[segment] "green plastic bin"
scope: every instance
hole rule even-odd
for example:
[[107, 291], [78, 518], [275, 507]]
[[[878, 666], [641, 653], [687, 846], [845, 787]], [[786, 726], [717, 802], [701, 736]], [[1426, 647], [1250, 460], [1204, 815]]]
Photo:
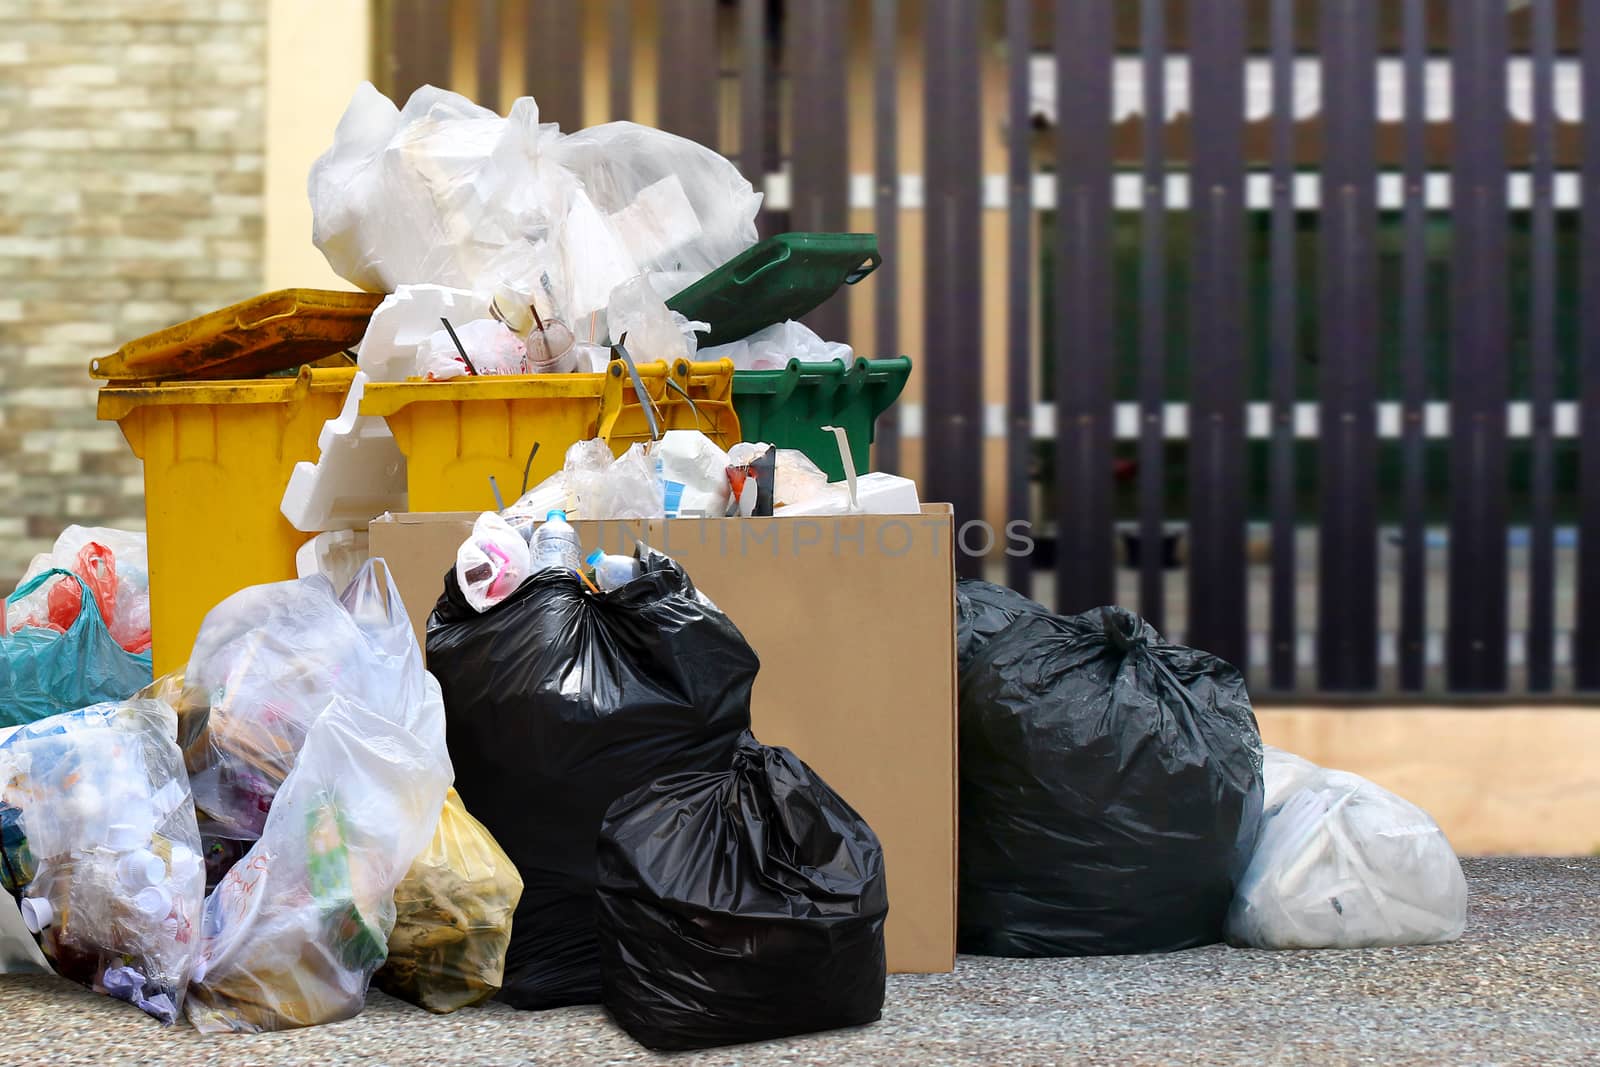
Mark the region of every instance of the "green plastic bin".
[[897, 400], [908, 378], [913, 364], [909, 357], [872, 360], [858, 358], [850, 366], [839, 360], [808, 364], [792, 359], [784, 370], [734, 372], [733, 379], [733, 402], [745, 440], [801, 450], [835, 481], [844, 478], [844, 471], [835, 436], [821, 427], [834, 425], [846, 429], [851, 443], [852, 458], [859, 474], [870, 470], [870, 451], [877, 418]]
[[697, 335], [697, 345], [702, 349], [740, 340], [768, 326], [805, 316], [833, 295], [842, 285], [854, 284], [872, 272], [881, 262], [875, 234], [791, 232], [763, 240], [667, 300], [667, 306], [692, 320], [711, 324], [710, 333]]

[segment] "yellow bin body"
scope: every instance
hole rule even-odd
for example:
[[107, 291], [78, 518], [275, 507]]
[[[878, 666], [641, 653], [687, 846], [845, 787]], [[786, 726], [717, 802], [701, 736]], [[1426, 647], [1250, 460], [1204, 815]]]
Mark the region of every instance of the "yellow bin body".
[[[569, 445], [596, 436], [606, 439], [618, 456], [633, 443], [650, 440], [649, 424], [630, 376], [622, 361], [613, 361], [604, 373], [470, 377], [441, 382], [368, 382], [359, 408], [362, 415], [384, 416], [408, 464], [408, 507], [412, 512], [493, 510], [496, 506], [489, 478], [493, 475], [507, 505], [520, 493], [526, 468], [529, 488], [561, 468]], [[732, 362], [678, 362], [639, 364], [638, 371], [661, 430], [699, 428], [725, 449], [742, 439], [732, 400]], [[539, 447], [530, 467], [529, 458], [536, 443]]]
[[205, 613], [228, 595], [250, 585], [296, 578], [295, 551], [313, 535], [294, 530], [280, 512], [281, 499], [295, 462], [315, 460], [323, 422], [339, 413], [354, 377], [354, 368], [304, 368], [297, 378], [128, 385], [111, 382], [99, 391], [98, 418], [117, 421], [133, 452], [144, 461], [154, 668], [157, 676], [185, 665]]

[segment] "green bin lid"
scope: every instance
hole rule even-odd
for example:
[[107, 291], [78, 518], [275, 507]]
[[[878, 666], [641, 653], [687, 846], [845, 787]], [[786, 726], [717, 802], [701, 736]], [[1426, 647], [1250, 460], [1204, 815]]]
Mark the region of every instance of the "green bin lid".
[[875, 234], [794, 232], [775, 235], [758, 243], [666, 301], [668, 307], [695, 321], [709, 322], [711, 331], [696, 337], [700, 349], [737, 341], [773, 324], [800, 318], [816, 308], [846, 284], [854, 284], [881, 264]]

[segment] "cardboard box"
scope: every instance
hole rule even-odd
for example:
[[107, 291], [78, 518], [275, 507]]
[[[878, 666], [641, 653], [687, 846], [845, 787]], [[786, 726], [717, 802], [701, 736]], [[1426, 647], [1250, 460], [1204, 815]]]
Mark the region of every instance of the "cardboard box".
[[[753, 731], [762, 742], [791, 748], [867, 819], [884, 845], [890, 904], [886, 935], [889, 967], [894, 973], [951, 971], [955, 956], [957, 795], [953, 517], [950, 505], [925, 505], [920, 516], [859, 516], [575, 523], [587, 549], [628, 552], [637, 537], [677, 559], [694, 581], [739, 627], [761, 658], [752, 706]], [[387, 561], [423, 645], [425, 624], [475, 514], [405, 514], [384, 516], [370, 525], [370, 552]]]

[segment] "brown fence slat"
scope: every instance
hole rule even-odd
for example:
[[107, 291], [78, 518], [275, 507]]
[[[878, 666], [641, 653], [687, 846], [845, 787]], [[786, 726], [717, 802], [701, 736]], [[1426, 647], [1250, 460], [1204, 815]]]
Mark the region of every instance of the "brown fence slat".
[[[848, 230], [848, 123], [844, 61], [847, 49], [847, 27], [844, 0], [809, 0], [805, 4], [790, 6], [788, 26], [794, 46], [791, 53], [793, 133], [791, 218], [793, 229], [815, 233]], [[843, 340], [848, 336], [847, 299], [841, 292], [805, 317], [805, 323], [827, 340]]]
[[1141, 615], [1160, 630], [1165, 627], [1165, 588], [1164, 559], [1166, 472], [1165, 413], [1167, 341], [1167, 217], [1165, 186], [1166, 90], [1166, 0], [1142, 0], [1140, 49], [1143, 65], [1142, 199], [1140, 225], [1141, 262], [1139, 304], [1139, 439], [1138, 448], [1140, 573], [1139, 602]]
[[632, 74], [634, 62], [633, 51], [632, 18], [633, 0], [610, 0], [607, 20], [609, 64], [609, 87], [608, 91], [610, 116], [613, 121], [628, 120], [632, 114]]
[[1295, 166], [1294, 65], [1295, 61], [1295, 0], [1273, 0], [1271, 11], [1272, 114], [1271, 165], [1269, 384], [1271, 419], [1269, 508], [1271, 525], [1268, 682], [1274, 690], [1289, 691], [1297, 686], [1297, 507], [1295, 414], [1298, 349], [1297, 338], [1297, 227], [1293, 185]]
[[[982, 518], [982, 436], [980, 208], [981, 204], [979, 76], [980, 24], [978, 6], [966, 0], [927, 0], [925, 46], [925, 360], [924, 481], [928, 499], [953, 503], [958, 525]], [[981, 575], [981, 560], [957, 551], [957, 570], [968, 577]]]
[[[1600, 690], [1600, 300], [1587, 300], [1580, 303], [1581, 383], [1579, 426], [1579, 518], [1577, 587], [1576, 591], [1577, 623], [1572, 654], [1577, 688], [1587, 691]], [[1581, 33], [1583, 114], [1589, 119], [1583, 124], [1582, 203], [1600, 206], [1600, 102], [1600, 0], [1585, 0], [1582, 9]], [[1581, 213], [1581, 280], [1584, 293], [1600, 292], [1600, 211], [1586, 210]]]
[[451, 44], [450, 6], [448, 0], [392, 0], [390, 9], [393, 28], [391, 39], [394, 56], [390, 95], [402, 105], [414, 90], [424, 85], [450, 88]]
[[1450, 688], [1460, 691], [1502, 691], [1507, 685], [1507, 576], [1506, 404], [1508, 396], [1508, 330], [1506, 163], [1506, 6], [1493, 0], [1457, 0], [1451, 5], [1452, 111], [1454, 117], [1451, 336], [1451, 387], [1448, 677]]
[[583, 126], [583, 38], [580, 0], [533, 0], [526, 4], [527, 16], [524, 50], [524, 88], [539, 104], [540, 122], [557, 122], [565, 132]]
[[475, 0], [475, 51], [477, 82], [476, 102], [489, 109], [498, 111], [500, 106], [501, 44], [502, 40], [500, 22], [501, 7], [499, 0]]
[[[1008, 196], [1007, 241], [1008, 251], [1006, 385], [1006, 520], [1028, 519], [1031, 515], [1032, 407], [1032, 238], [1033, 210], [1031, 188], [1033, 143], [1028, 59], [1032, 51], [1032, 0], [1006, 0], [1006, 55], [1008, 66]], [[1007, 585], [1026, 595], [1031, 594], [1033, 562], [1029, 555], [1007, 556]]]
[[1553, 177], [1555, 29], [1554, 0], [1533, 0], [1534, 130], [1532, 189], [1533, 214], [1530, 324], [1532, 433], [1531, 502], [1529, 553], [1528, 624], [1526, 641], [1527, 687], [1530, 691], [1549, 691], [1554, 686], [1554, 408], [1556, 383], [1555, 320], [1556, 257]]
[[1115, 565], [1111, 520], [1112, 436], [1111, 358], [1112, 308], [1110, 221], [1112, 12], [1109, 0], [1061, 0], [1056, 6], [1055, 53], [1058, 112], [1056, 163], [1058, 190], [1055, 256], [1054, 398], [1056, 415], [1056, 607], [1065, 614], [1086, 610], [1113, 602]]
[[718, 147], [719, 118], [718, 87], [720, 57], [717, 45], [717, 0], [659, 0], [658, 68], [658, 127], [711, 147]]
[[1188, 451], [1191, 550], [1189, 555], [1188, 644], [1206, 649], [1246, 669], [1247, 615], [1245, 556], [1244, 310], [1246, 302], [1243, 235], [1243, 113], [1244, 5], [1196, 0], [1188, 8], [1192, 60], [1193, 128], [1192, 204], [1193, 256], [1190, 295], [1191, 418]]
[[[886, 359], [900, 354], [899, 307], [899, 187], [898, 142], [899, 0], [874, 0], [872, 30], [874, 65], [874, 219], [882, 264], [874, 273], [869, 284], [873, 286], [875, 315], [875, 355]], [[877, 469], [895, 472], [899, 471], [901, 446], [898, 405], [883, 414], [876, 427], [875, 455]]]
[[1427, 289], [1425, 172], [1427, 163], [1424, 115], [1424, 76], [1427, 41], [1426, 0], [1405, 0], [1403, 35], [1404, 155], [1403, 181], [1404, 199], [1401, 299], [1402, 479], [1402, 532], [1398, 648], [1400, 688], [1409, 692], [1424, 689], [1426, 678], [1426, 604], [1427, 582], [1425, 534], [1426, 485], [1424, 408], [1427, 398], [1427, 341], [1430, 324]]
[[1321, 169], [1321, 229], [1319, 235], [1320, 412], [1318, 449], [1320, 482], [1318, 656], [1319, 686], [1326, 690], [1371, 690], [1377, 685], [1376, 401], [1378, 341], [1375, 177], [1376, 47], [1376, 6], [1368, 0], [1325, 0], [1320, 4], [1323, 83], [1324, 158]]

